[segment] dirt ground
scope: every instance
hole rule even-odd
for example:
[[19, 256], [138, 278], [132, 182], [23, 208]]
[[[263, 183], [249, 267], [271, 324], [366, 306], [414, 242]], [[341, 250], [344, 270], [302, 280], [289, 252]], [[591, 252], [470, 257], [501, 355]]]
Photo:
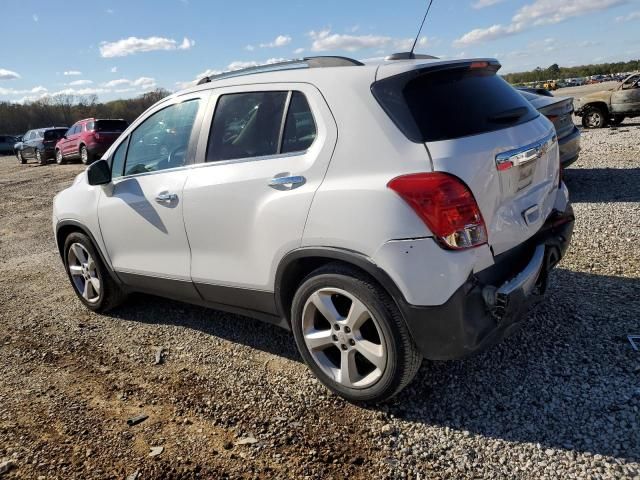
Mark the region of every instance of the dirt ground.
[[[13, 157], [0, 157], [0, 464], [10, 462], [10, 471], [1, 478], [43, 479], [299, 478], [632, 478], [640, 474], [640, 352], [633, 351], [625, 336], [640, 331], [640, 189], [640, 125], [632, 122], [612, 134], [608, 129], [583, 135], [584, 157], [566, 174], [578, 217], [572, 251], [553, 274], [548, 301], [532, 316], [526, 328], [488, 352], [461, 362], [425, 363], [413, 384], [390, 404], [368, 408], [352, 405], [328, 393], [303, 366], [289, 333], [253, 320], [149, 296], [133, 296], [124, 306], [104, 316], [90, 313], [76, 298], [64, 272], [51, 235], [52, 196], [70, 184], [82, 165], [19, 165]], [[144, 422], [129, 427], [126, 420], [142, 413], [149, 416]], [[157, 350], [162, 349], [162, 364], [155, 365]], [[150, 457], [151, 447], [162, 447], [162, 452]]]

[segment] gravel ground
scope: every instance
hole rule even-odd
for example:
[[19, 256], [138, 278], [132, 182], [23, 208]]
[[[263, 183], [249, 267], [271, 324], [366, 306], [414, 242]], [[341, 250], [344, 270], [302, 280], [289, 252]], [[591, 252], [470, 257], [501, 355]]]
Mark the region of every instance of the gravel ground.
[[[584, 132], [582, 157], [566, 174], [577, 218], [572, 249], [551, 278], [548, 300], [530, 315], [526, 327], [490, 351], [464, 361], [424, 363], [414, 383], [391, 403], [370, 409], [352, 405], [328, 393], [305, 368], [288, 333], [253, 320], [148, 296], [134, 296], [126, 305], [104, 316], [88, 312], [76, 299], [63, 272], [50, 232], [51, 198], [82, 169], [77, 165], [21, 166], [11, 157], [0, 158], [0, 470], [2, 478], [54, 479], [276, 478], [640, 478], [640, 352], [634, 352], [625, 336], [640, 333], [640, 122], [628, 121], [619, 128]], [[126, 420], [141, 413], [149, 416], [144, 422], [128, 427]], [[160, 347], [162, 364], [154, 364]]]

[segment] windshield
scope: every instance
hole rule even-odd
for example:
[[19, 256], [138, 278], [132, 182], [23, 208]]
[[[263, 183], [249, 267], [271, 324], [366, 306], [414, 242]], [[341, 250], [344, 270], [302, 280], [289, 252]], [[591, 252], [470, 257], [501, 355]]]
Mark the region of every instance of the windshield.
[[128, 124], [125, 120], [98, 120], [95, 122], [94, 131], [115, 132], [122, 132], [127, 128]]

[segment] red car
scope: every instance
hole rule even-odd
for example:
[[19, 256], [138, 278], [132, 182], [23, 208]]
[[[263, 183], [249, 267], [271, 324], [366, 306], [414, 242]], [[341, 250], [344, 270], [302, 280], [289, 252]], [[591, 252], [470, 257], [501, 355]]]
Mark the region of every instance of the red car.
[[79, 159], [85, 164], [90, 164], [94, 159], [102, 157], [102, 155], [128, 126], [127, 121], [120, 119], [101, 119], [89, 118], [80, 120], [70, 127], [64, 136], [57, 143], [55, 149], [55, 158], [57, 163], [61, 164], [70, 159]]

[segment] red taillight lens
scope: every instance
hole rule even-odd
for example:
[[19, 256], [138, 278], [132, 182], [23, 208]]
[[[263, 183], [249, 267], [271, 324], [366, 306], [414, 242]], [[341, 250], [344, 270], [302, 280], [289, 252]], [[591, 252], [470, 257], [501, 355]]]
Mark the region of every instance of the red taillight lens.
[[389, 182], [387, 186], [400, 195], [413, 209], [436, 237], [440, 244], [447, 248], [454, 249], [465, 249], [481, 245], [487, 242], [487, 233], [485, 224], [478, 206], [472, 193], [466, 185], [456, 177], [445, 173], [434, 172], [414, 174], [397, 177]]

